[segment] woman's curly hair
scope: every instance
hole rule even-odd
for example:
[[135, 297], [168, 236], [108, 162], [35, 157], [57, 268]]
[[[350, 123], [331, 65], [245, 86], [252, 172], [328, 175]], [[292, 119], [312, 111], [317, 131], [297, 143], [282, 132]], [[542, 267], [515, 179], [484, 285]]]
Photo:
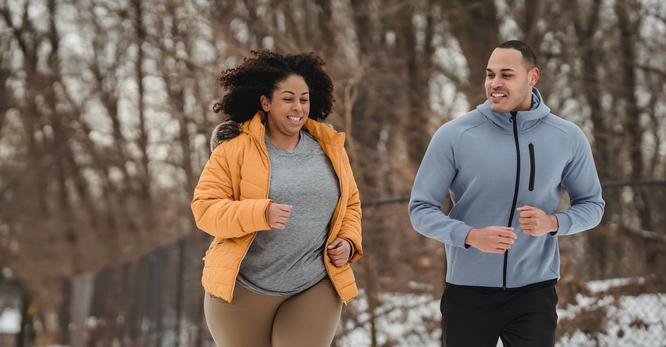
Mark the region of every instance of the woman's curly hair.
[[289, 55], [283, 55], [265, 50], [251, 51], [252, 56], [244, 59], [239, 66], [223, 71], [218, 79], [220, 85], [228, 91], [221, 101], [213, 106], [213, 111], [217, 113], [222, 112], [228, 115], [228, 119], [242, 123], [252, 118], [255, 113], [261, 109], [260, 96], [263, 95], [271, 99], [273, 91], [277, 88], [277, 84], [293, 74], [301, 76], [308, 86], [310, 95], [310, 108], [309, 117], [318, 121], [324, 120], [331, 112], [333, 100], [333, 84], [331, 78], [323, 69], [324, 61], [313, 53]]

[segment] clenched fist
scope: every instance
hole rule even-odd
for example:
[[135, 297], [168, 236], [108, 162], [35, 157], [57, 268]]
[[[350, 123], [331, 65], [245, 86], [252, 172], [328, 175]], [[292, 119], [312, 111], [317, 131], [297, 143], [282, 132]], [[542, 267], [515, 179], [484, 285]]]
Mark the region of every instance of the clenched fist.
[[465, 240], [465, 244], [472, 246], [483, 252], [490, 253], [503, 253], [510, 248], [517, 237], [512, 228], [496, 226], [491, 226], [483, 228], [477, 229], [474, 228], [470, 230]]
[[549, 232], [553, 232], [558, 230], [558, 225], [557, 218], [553, 215], [549, 215], [540, 209], [526, 205], [516, 209], [519, 211], [519, 223], [520, 227], [524, 233], [536, 237], [541, 236]]
[[283, 230], [285, 228], [288, 221], [291, 213], [292, 207], [291, 205], [280, 204], [271, 202], [268, 207], [267, 215], [267, 219], [270, 227], [273, 229]]
[[337, 238], [327, 246], [327, 252], [332, 262], [336, 267], [340, 267], [346, 264], [349, 260], [351, 256], [351, 246], [348, 240]]

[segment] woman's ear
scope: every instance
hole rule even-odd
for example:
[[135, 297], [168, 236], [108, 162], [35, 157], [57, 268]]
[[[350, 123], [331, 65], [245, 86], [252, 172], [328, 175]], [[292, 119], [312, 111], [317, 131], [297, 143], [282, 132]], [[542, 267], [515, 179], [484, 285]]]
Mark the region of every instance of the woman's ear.
[[265, 112], [269, 112], [270, 108], [270, 101], [266, 96], [262, 95], [260, 97], [260, 103], [263, 111]]

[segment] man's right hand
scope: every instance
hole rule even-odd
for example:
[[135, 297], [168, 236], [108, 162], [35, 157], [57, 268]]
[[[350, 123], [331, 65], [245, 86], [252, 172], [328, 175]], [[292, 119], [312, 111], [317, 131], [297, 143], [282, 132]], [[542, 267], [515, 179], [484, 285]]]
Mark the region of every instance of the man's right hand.
[[478, 229], [472, 228], [465, 239], [465, 244], [472, 246], [483, 252], [490, 253], [503, 253], [510, 248], [517, 237], [512, 228], [495, 226], [490, 226], [488, 227]]
[[272, 229], [276, 229], [281, 230], [285, 228], [290, 216], [292, 207], [291, 205], [280, 204], [271, 202], [268, 207], [267, 214], [267, 218], [269, 225]]

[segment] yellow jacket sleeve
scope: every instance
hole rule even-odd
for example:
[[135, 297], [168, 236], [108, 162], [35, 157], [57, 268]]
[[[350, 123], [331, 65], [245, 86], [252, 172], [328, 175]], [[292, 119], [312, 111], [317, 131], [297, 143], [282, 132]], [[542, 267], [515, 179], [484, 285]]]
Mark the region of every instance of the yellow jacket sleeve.
[[240, 177], [232, 177], [235, 172], [237, 176], [238, 170], [231, 170], [229, 157], [225, 152], [224, 146], [220, 145], [214, 150], [204, 168], [194, 192], [191, 207], [197, 227], [207, 233], [219, 238], [232, 238], [241, 237], [254, 232], [271, 229], [266, 218], [266, 211], [271, 199], [248, 199], [240, 200], [234, 196], [234, 192], [239, 192]]
[[354, 262], [360, 259], [363, 255], [361, 228], [361, 222], [362, 218], [361, 205], [359, 193], [351, 168], [347, 154], [343, 150], [343, 162], [346, 172], [346, 183], [348, 186], [350, 194], [346, 204], [346, 211], [343, 217], [341, 226], [338, 237], [346, 239], [352, 243], [352, 257], [350, 258], [350, 262]]

